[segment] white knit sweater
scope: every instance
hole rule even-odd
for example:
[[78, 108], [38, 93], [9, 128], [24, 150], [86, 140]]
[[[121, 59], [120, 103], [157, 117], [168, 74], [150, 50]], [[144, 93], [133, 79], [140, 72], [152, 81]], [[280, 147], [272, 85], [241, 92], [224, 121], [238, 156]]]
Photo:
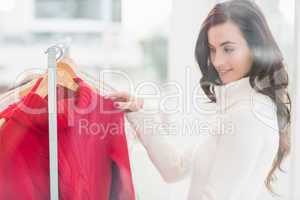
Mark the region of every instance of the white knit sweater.
[[[202, 114], [215, 123], [210, 123], [212, 131], [205, 143], [181, 151], [178, 146], [169, 142], [162, 130], [156, 132], [151, 129], [147, 129], [146, 120], [156, 116], [142, 110], [125, 114], [132, 126], [134, 126], [140, 140], [146, 149], [151, 160], [158, 170], [166, 182], [173, 182], [180, 180], [188, 175], [191, 175], [191, 182], [188, 195], [188, 200], [255, 200], [264, 186], [264, 181], [268, 173], [271, 168], [278, 149], [279, 137], [276, 109], [275, 105], [270, 98], [257, 92], [250, 86], [249, 77], [244, 78], [234, 81], [222, 86], [215, 86], [215, 90], [217, 102], [216, 112], [207, 112]], [[224, 127], [223, 129], [217, 129], [221, 120]]]

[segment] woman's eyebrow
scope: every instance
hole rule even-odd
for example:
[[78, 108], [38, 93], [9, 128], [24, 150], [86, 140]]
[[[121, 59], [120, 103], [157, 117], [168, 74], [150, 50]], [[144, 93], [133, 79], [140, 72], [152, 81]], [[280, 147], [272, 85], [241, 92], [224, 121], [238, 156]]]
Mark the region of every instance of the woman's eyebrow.
[[[234, 42], [230, 41], [226, 41], [222, 43], [221, 43], [220, 47], [225, 45], [228, 44], [236, 44]], [[214, 48], [214, 46], [210, 44], [208, 44], [209, 46]]]
[[227, 41], [220, 44], [222, 45], [219, 46], [223, 46], [227, 44], [235, 44], [235, 43], [231, 41]]

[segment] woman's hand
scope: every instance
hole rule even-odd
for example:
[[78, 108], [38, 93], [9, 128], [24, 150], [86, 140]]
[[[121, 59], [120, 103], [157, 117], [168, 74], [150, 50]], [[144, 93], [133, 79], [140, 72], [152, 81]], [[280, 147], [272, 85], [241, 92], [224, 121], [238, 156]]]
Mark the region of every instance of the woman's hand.
[[117, 108], [122, 110], [126, 112], [135, 112], [143, 108], [144, 102], [142, 98], [139, 98], [132, 96], [128, 93], [124, 91], [119, 91], [121, 92], [112, 92], [104, 96], [104, 98], [113, 100], [114, 102], [114, 106]]

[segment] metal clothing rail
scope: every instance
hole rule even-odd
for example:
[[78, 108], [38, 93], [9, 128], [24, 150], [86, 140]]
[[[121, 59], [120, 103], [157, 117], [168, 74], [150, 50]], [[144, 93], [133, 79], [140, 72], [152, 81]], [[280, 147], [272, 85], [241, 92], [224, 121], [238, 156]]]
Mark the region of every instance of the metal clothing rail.
[[56, 95], [56, 60], [57, 48], [55, 47], [51, 47], [47, 50], [48, 56], [48, 112], [49, 118], [48, 116], [49, 124], [49, 152], [50, 172], [50, 196], [51, 200], [57, 200], [59, 199], [58, 194], [58, 170], [57, 147], [57, 122]]
[[[67, 38], [62, 42], [58, 43], [48, 48], [45, 53], [48, 54], [48, 112], [49, 134], [49, 153], [50, 175], [50, 200], [59, 200], [59, 188], [58, 165], [58, 150], [57, 127], [57, 90], [56, 86], [57, 80], [57, 76], [56, 72], [57, 66], [57, 61], [64, 57], [70, 57], [70, 50], [71, 38]], [[80, 72], [78, 70], [77, 74], [78, 73], [87, 78], [86, 82], [92, 82], [91, 85], [95, 86], [95, 88], [100, 94], [100, 90], [103, 90], [103, 92], [108, 92], [117, 91], [114, 88], [102, 81], [96, 81], [86, 73]], [[100, 83], [101, 87], [96, 83]]]
[[56, 102], [57, 98], [56, 81], [56, 74], [57, 60], [65, 56], [69, 56], [69, 46], [71, 42], [71, 38], [67, 38], [64, 42], [52, 46], [48, 48], [46, 52], [44, 52], [48, 54], [48, 111], [49, 133], [49, 152], [50, 160], [49, 158], [50, 166], [50, 196], [51, 200], [59, 200], [59, 192], [58, 169], [58, 159], [57, 125], [57, 109]]

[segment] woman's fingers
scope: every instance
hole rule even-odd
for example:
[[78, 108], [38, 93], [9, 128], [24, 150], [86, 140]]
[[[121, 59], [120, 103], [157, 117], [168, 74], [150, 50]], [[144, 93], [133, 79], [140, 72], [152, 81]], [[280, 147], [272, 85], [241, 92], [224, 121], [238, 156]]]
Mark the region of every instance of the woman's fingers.
[[117, 92], [112, 92], [109, 94], [104, 96], [104, 98], [113, 100], [114, 102], [114, 106], [117, 108], [127, 112], [134, 112], [139, 110], [144, 107], [143, 106], [144, 102], [142, 98], [137, 98], [133, 96], [129, 95], [129, 93], [124, 91], [121, 91]]
[[130, 100], [130, 97], [128, 93], [124, 91], [119, 91], [121, 92], [112, 92], [105, 96], [105, 98], [108, 98], [115, 101], [121, 101], [126, 102]]
[[119, 109], [125, 111], [133, 111], [133, 112], [138, 110], [136, 106], [135, 106], [133, 102], [114, 102], [114, 106]]
[[142, 99], [136, 99], [133, 101], [126, 101], [128, 102], [116, 101], [114, 102], [114, 106], [117, 108], [125, 111], [128, 112], [128, 111], [135, 112], [141, 109], [142, 107], [143, 109], [143, 103], [144, 103]]

